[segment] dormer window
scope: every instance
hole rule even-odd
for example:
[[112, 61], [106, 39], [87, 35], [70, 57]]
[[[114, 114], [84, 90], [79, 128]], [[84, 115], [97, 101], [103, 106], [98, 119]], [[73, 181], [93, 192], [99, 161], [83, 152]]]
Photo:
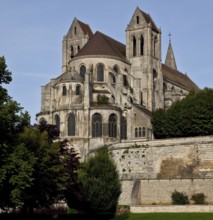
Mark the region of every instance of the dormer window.
[[138, 25], [140, 22], [139, 16], [136, 16], [136, 21]]

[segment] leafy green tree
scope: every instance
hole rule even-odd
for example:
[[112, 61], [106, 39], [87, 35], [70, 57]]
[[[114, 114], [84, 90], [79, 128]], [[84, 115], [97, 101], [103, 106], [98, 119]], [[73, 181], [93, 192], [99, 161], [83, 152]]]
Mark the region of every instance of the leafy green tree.
[[165, 111], [161, 109], [154, 111], [152, 117], [152, 121], [154, 136], [157, 138], [162, 138], [185, 137], [196, 136], [213, 135], [213, 89], [206, 88], [196, 93], [191, 93], [181, 100], [172, 104], [172, 105], [169, 109]]
[[[76, 177], [75, 170], [79, 163], [77, 155], [74, 150], [67, 147], [67, 141], [55, 141], [59, 136], [59, 132], [55, 125], [48, 124], [44, 120], [38, 125], [31, 126], [28, 112], [22, 113], [23, 108], [9, 96], [7, 91], [2, 84], [7, 84], [12, 81], [11, 73], [7, 69], [4, 57], [0, 57], [0, 196], [0, 208], [4, 209], [9, 208], [20, 208], [24, 211], [29, 211], [34, 208], [49, 207], [60, 199], [64, 199], [64, 191], [66, 188], [67, 181], [72, 182]], [[67, 173], [69, 169], [69, 176]]]
[[[15, 154], [14, 158], [17, 158], [21, 153], [20, 164], [16, 170], [17, 159], [12, 167], [9, 171], [14, 170], [13, 177], [10, 181], [14, 180], [12, 183], [14, 189], [12, 192], [13, 198], [12, 198], [15, 203], [15, 205], [25, 209], [24, 210], [35, 208], [48, 207], [50, 206], [62, 198], [64, 188], [65, 180], [63, 173], [63, 164], [60, 158], [60, 142], [49, 142], [48, 134], [46, 131], [40, 132], [37, 128], [32, 127], [26, 128], [24, 132], [20, 135], [19, 154]], [[20, 178], [20, 173], [24, 174]], [[12, 158], [11, 162], [14, 160]]]
[[73, 149], [68, 149], [67, 140], [61, 141], [54, 141], [58, 136], [59, 132], [55, 125], [48, 124], [44, 121], [38, 125], [26, 127], [23, 133], [20, 134], [19, 144], [11, 155], [8, 161], [8, 173], [12, 174], [12, 175], [8, 182], [10, 187], [10, 200], [14, 207], [19, 207], [24, 212], [32, 212], [32, 208], [48, 208], [59, 201], [64, 199], [64, 192], [66, 188], [67, 181], [74, 178], [75, 174], [73, 173], [68, 176], [67, 173], [67, 167], [74, 169], [80, 164], [77, 155]]
[[81, 167], [78, 172], [78, 192], [72, 189], [68, 191], [66, 198], [68, 204], [70, 208], [74, 208], [83, 212], [88, 213], [94, 213], [92, 214], [107, 212], [115, 212], [115, 211], [121, 191], [121, 185], [117, 171], [116, 166], [112, 160], [109, 155], [106, 146], [96, 151], [95, 155], [90, 157], [89, 159], [81, 164]]
[[6, 61], [4, 57], [0, 57], [0, 175], [0, 208], [7, 207], [10, 203], [9, 195], [10, 189], [7, 183], [8, 183], [9, 175], [6, 168], [8, 165], [8, 159], [15, 149], [19, 133], [23, 131], [25, 126], [28, 126], [30, 122], [30, 118], [28, 112], [23, 112], [23, 108], [15, 101], [9, 96], [7, 90], [2, 86], [5, 84], [9, 84], [12, 80], [12, 76], [11, 72], [7, 68]]

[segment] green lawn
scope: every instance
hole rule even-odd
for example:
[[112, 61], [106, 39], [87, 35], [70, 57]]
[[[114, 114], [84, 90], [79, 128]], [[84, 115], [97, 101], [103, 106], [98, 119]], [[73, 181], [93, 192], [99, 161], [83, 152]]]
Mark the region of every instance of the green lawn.
[[140, 214], [132, 213], [127, 215], [121, 216], [119, 216], [113, 219], [114, 220], [213, 220], [213, 213], [146, 213]]

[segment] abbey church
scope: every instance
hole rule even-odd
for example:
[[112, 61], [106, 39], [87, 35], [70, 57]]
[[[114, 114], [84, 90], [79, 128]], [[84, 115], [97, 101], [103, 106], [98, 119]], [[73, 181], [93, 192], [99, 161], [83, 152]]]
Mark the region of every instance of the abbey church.
[[60, 75], [53, 79], [41, 88], [41, 111], [36, 115], [37, 121], [44, 120], [51, 124], [55, 124], [60, 129], [60, 138], [69, 140], [70, 146], [78, 149], [82, 157], [86, 156], [88, 152], [92, 151], [100, 146], [126, 142], [130, 143], [137, 140], [141, 141], [145, 141], [154, 139], [152, 132], [151, 118], [152, 112], [159, 108], [168, 109], [172, 103], [183, 98], [191, 91], [195, 91], [199, 90], [198, 86], [185, 74], [178, 71], [171, 43], [169, 40], [168, 50], [164, 64], [162, 63], [161, 38], [161, 31], [151, 17], [151, 16], [137, 7], [129, 23], [126, 28], [126, 44], [121, 43], [107, 35], [98, 31], [94, 33], [88, 24], [75, 18], [63, 39], [62, 46], [62, 71]]

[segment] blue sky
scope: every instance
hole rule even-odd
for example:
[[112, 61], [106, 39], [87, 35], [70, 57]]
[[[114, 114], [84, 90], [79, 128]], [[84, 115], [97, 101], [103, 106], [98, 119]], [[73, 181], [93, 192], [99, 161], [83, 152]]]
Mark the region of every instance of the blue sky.
[[172, 45], [176, 60], [178, 70], [188, 75], [201, 89], [205, 87], [213, 88], [213, 12], [213, 0], [106, 0], [12, 0], [1, 1], [0, 25], [1, 29], [0, 40], [0, 56], [5, 56], [8, 68], [12, 73], [13, 80], [7, 88], [10, 96], [20, 104], [31, 116], [31, 124], [35, 124], [35, 115], [40, 111], [41, 103], [41, 86], [47, 84], [51, 79], [56, 77], [61, 74], [62, 58], [62, 41], [75, 17], [85, 23], [89, 24], [93, 32], [99, 31], [125, 44], [125, 30], [137, 6], [142, 10], [150, 14], [153, 19], [162, 32], [162, 62], [164, 63], [169, 40], [168, 34], [171, 32]]

